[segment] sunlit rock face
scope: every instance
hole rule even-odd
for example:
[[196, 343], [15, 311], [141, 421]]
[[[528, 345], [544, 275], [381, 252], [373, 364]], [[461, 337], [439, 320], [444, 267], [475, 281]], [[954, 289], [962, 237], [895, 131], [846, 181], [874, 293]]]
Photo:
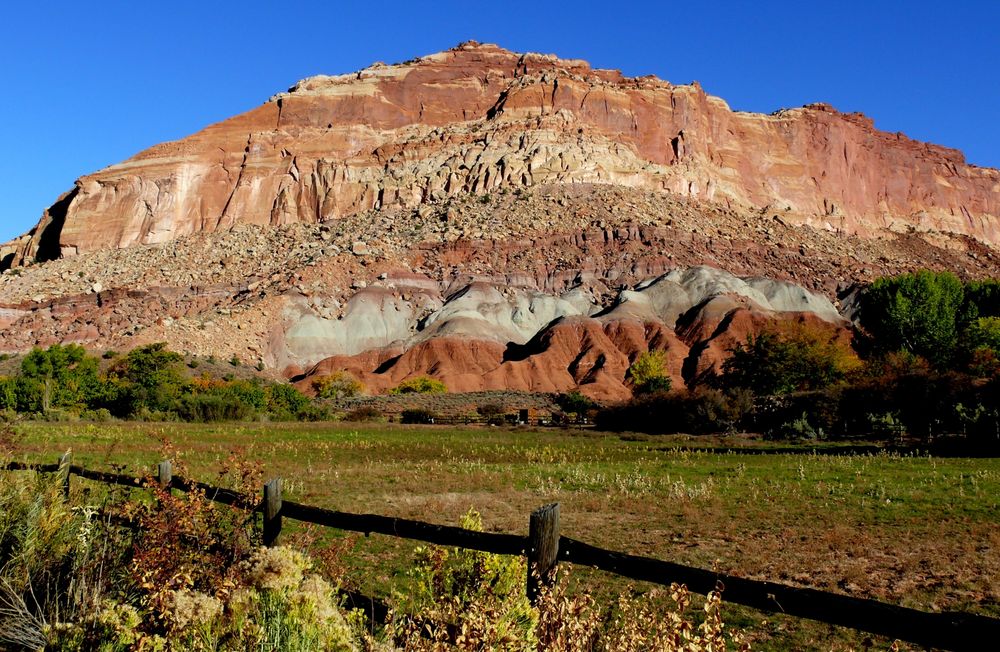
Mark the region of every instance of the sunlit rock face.
[[260, 107], [82, 178], [46, 210], [36, 228], [0, 248], [0, 353], [16, 353], [63, 341], [119, 351], [155, 341], [194, 355], [237, 358], [310, 388], [312, 376], [347, 369], [377, 393], [416, 375], [434, 375], [453, 391], [520, 390], [547, 392], [577, 390], [604, 401], [629, 397], [628, 367], [644, 350], [663, 349], [675, 388], [715, 373], [733, 348], [765, 329], [793, 321], [849, 340], [850, 305], [859, 285], [879, 276], [922, 268], [953, 270], [965, 279], [1000, 276], [1000, 172], [967, 165], [959, 152], [877, 131], [867, 118], [816, 105], [766, 115], [736, 112], [698, 87], [592, 69], [587, 63], [471, 43], [391, 67], [379, 63], [357, 73], [308, 78]]
[[307, 78], [254, 110], [211, 126], [185, 139], [155, 146], [128, 160], [79, 179], [73, 189], [53, 204], [30, 235], [3, 248], [8, 265], [77, 254], [102, 248], [165, 242], [188, 234], [225, 229], [237, 224], [279, 225], [330, 220], [380, 207], [411, 207], [450, 195], [548, 183], [605, 183], [652, 189], [748, 207], [767, 207], [793, 221], [849, 233], [874, 234], [884, 229], [951, 231], [994, 243], [1000, 239], [1000, 172], [966, 164], [961, 152], [878, 131], [861, 114], [843, 114], [820, 104], [765, 115], [732, 111], [723, 100], [706, 94], [698, 85], [675, 85], [652, 77], [628, 78], [615, 71], [592, 69], [586, 62], [545, 55], [513, 53], [493, 45], [466, 43], [454, 49], [393, 66], [377, 64], [357, 73]]

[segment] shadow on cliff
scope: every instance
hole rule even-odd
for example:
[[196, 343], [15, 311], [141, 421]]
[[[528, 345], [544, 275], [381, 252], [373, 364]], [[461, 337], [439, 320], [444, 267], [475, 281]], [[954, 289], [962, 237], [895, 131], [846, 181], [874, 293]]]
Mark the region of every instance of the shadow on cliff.
[[69, 206], [78, 193], [80, 187], [76, 187], [62, 196], [47, 210], [48, 221], [41, 224], [41, 231], [38, 237], [38, 244], [35, 254], [35, 262], [43, 262], [58, 259], [61, 254], [60, 237], [67, 216]]

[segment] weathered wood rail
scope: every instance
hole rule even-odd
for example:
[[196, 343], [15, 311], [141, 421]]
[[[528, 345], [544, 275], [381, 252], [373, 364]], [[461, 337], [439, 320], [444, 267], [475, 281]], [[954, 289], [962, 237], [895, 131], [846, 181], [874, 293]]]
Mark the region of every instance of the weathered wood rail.
[[8, 463], [1, 470], [62, 474], [65, 492], [68, 496], [72, 475], [107, 484], [136, 488], [146, 487], [152, 481], [183, 492], [201, 491], [212, 501], [262, 513], [264, 545], [274, 545], [279, 538], [284, 518], [368, 535], [372, 533], [504, 555], [525, 556], [529, 563], [527, 594], [533, 601], [544, 584], [553, 581], [558, 562], [590, 567], [635, 580], [669, 586], [672, 582], [686, 585], [690, 591], [703, 594], [720, 589], [726, 602], [850, 628], [924, 646], [948, 650], [978, 650], [1000, 639], [1000, 620], [966, 612], [929, 612], [846, 595], [734, 576], [666, 561], [607, 550], [559, 534], [559, 504], [546, 505], [530, 514], [528, 536], [482, 532], [383, 515], [346, 513], [282, 500], [280, 479], [271, 480], [263, 487], [261, 499], [172, 475], [169, 461], [161, 462], [149, 478], [92, 470], [71, 463], [68, 453], [55, 464]]

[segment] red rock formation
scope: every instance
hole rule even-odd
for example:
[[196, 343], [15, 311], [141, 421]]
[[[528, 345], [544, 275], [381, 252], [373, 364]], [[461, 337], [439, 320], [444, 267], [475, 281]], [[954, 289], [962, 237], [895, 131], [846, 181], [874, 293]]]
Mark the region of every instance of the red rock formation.
[[965, 233], [990, 243], [1000, 242], [1000, 171], [967, 165], [960, 152], [875, 130], [870, 119], [819, 104], [765, 115], [737, 112], [696, 85], [676, 86], [652, 77], [626, 78], [617, 72], [591, 69], [586, 63], [533, 54], [519, 55], [492, 45], [471, 44], [395, 66], [376, 65], [354, 74], [308, 78], [259, 107], [179, 141], [157, 145], [124, 162], [84, 177], [48, 210], [34, 231], [0, 251], [9, 264], [141, 243], [161, 243], [187, 234], [225, 229], [238, 222], [271, 225], [329, 220], [377, 207], [414, 206], [431, 198], [528, 184], [594, 182], [642, 187], [772, 210], [797, 221], [859, 234], [912, 227]]

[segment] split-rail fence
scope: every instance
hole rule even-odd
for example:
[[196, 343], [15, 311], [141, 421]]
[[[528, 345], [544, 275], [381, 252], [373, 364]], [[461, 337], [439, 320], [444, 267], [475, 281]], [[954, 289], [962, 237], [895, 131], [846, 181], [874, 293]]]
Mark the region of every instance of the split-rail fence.
[[[281, 478], [272, 479], [264, 485], [260, 498], [172, 475], [170, 461], [159, 462], [152, 478], [164, 487], [185, 492], [202, 491], [208, 499], [222, 504], [242, 506], [261, 513], [264, 545], [276, 545], [284, 518], [368, 535], [372, 533], [503, 555], [524, 556], [528, 561], [527, 596], [534, 601], [545, 583], [554, 581], [556, 565], [561, 562], [590, 567], [639, 581], [663, 585], [682, 584], [693, 592], [703, 594], [719, 590], [726, 602], [850, 628], [923, 646], [947, 650], [986, 650], [1000, 641], [1000, 619], [962, 612], [928, 612], [863, 598], [764, 581], [754, 580], [656, 559], [603, 549], [560, 534], [558, 502], [544, 506], [530, 513], [528, 535], [489, 533], [388, 516], [342, 512], [283, 500]], [[9, 463], [0, 470], [61, 473], [65, 493], [68, 497], [72, 475], [102, 483], [137, 488], [145, 487], [149, 479], [88, 469], [72, 463], [68, 452], [54, 464]]]

